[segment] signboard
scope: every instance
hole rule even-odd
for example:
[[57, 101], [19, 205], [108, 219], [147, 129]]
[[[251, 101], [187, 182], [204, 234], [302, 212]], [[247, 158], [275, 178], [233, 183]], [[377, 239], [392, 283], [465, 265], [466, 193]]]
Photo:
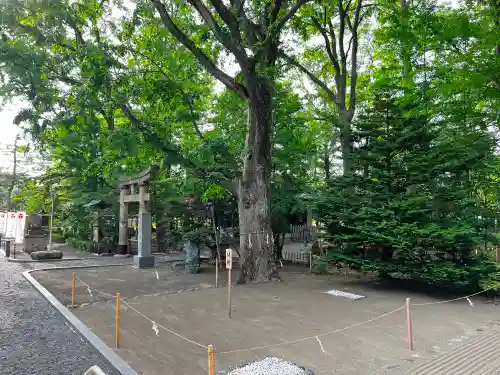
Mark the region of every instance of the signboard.
[[6, 228], [5, 237], [10, 238], [15, 238], [16, 232], [16, 213], [14, 212], [9, 212], [7, 215], [7, 223]]
[[14, 238], [17, 244], [23, 243], [24, 239], [24, 233], [26, 218], [26, 212], [0, 212], [0, 234], [5, 237], [10, 238]]
[[230, 249], [226, 249], [226, 269], [231, 270], [232, 268], [232, 250]]
[[6, 231], [7, 219], [7, 213], [5, 212], [0, 212], [0, 236], [5, 236]]
[[15, 243], [18, 244], [22, 244], [24, 240], [24, 232], [26, 220], [26, 213], [24, 212], [18, 212], [16, 215], [16, 220], [15, 218], [16, 224], [15, 239]]

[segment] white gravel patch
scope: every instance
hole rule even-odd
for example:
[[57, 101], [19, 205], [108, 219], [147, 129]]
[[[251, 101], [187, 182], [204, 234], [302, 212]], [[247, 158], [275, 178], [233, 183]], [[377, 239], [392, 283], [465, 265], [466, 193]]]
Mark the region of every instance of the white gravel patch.
[[365, 298], [365, 296], [358, 295], [346, 292], [339, 290], [332, 290], [325, 292], [330, 295], [342, 297], [354, 300]]
[[279, 358], [273, 357], [268, 357], [262, 360], [254, 362], [239, 368], [237, 368], [228, 373], [228, 375], [307, 375], [306, 371], [296, 365], [292, 363]]

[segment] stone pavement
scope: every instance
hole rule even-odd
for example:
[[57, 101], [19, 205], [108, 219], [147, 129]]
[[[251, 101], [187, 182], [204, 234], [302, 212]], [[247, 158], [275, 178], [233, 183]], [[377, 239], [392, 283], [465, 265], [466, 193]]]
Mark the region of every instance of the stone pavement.
[[81, 375], [93, 365], [97, 365], [108, 375], [119, 375], [96, 350], [80, 337], [58, 312], [41, 296], [21, 274], [24, 265], [13, 263], [7, 263], [4, 258], [0, 255], [0, 374], [5, 375]]
[[416, 367], [407, 373], [410, 375], [496, 375], [500, 374], [500, 324], [491, 329], [491, 331], [448, 353], [428, 362]]

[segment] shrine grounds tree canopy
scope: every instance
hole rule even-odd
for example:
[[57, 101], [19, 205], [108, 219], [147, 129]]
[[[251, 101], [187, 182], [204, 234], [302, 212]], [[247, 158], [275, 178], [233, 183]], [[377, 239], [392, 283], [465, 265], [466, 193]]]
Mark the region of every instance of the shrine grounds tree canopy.
[[58, 184], [57, 221], [67, 241], [88, 242], [91, 216], [84, 206], [96, 198], [111, 203], [118, 217], [118, 177], [138, 173], [151, 165], [159, 165], [157, 179], [150, 184], [151, 214], [157, 225], [157, 243], [161, 250], [213, 227], [200, 208], [212, 201], [218, 226], [231, 227], [239, 234], [241, 263], [238, 282], [259, 281], [279, 276], [273, 262], [290, 224], [302, 221], [310, 211], [335, 249], [318, 263], [318, 272], [338, 261], [385, 276], [399, 274], [428, 283], [474, 289], [498, 285], [500, 273], [496, 262], [499, 162], [497, 153], [500, 87], [499, 6], [497, 1], [461, 1], [453, 9], [439, 1], [333, 0], [141, 0], [130, 2], [107, 0], [37, 0], [15, 1], [0, 0], [0, 95], [5, 102], [14, 97], [24, 102], [15, 120], [33, 140], [34, 147], [46, 153], [51, 165], [36, 179], [16, 181], [11, 201], [36, 210], [47, 207], [50, 188]]

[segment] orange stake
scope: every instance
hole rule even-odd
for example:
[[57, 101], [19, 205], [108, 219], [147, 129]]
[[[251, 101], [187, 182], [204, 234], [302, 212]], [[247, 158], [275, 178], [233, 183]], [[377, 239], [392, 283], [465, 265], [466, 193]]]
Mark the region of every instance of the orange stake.
[[208, 348], [208, 375], [213, 375], [215, 374], [214, 369], [214, 350], [213, 345], [209, 345]]
[[412, 299], [408, 298], [406, 300], [407, 315], [408, 335], [408, 342], [410, 351], [413, 351], [413, 346], [412, 327], [411, 307], [411, 300]]
[[116, 296], [116, 348], [119, 348], [120, 340], [120, 310], [121, 312], [120, 304], [120, 293], [117, 293]]
[[72, 307], [74, 310], [75, 306], [75, 302], [76, 284], [76, 272], [73, 272], [72, 277]]

